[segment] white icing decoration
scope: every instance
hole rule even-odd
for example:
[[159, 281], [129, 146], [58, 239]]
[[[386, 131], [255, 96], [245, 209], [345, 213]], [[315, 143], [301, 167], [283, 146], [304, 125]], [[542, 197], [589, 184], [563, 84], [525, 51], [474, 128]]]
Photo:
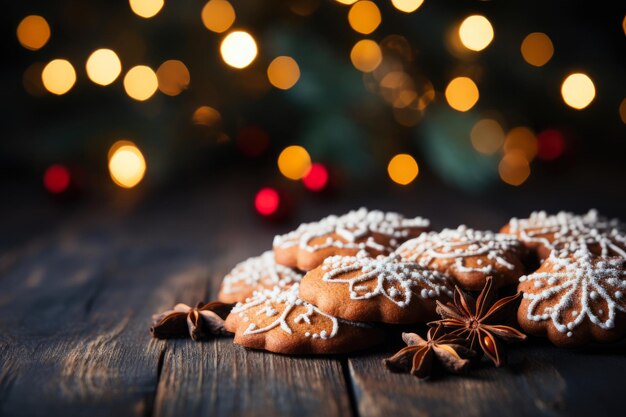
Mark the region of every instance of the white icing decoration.
[[[397, 254], [385, 257], [371, 258], [362, 252], [354, 256], [334, 256], [326, 258], [323, 264], [329, 267], [322, 277], [323, 281], [331, 283], [349, 283], [350, 298], [354, 300], [361, 300], [368, 299], [382, 295], [400, 307], [406, 307], [411, 301], [413, 295], [423, 298], [435, 298], [444, 295], [453, 296], [448, 277], [436, 271], [426, 269], [414, 262], [403, 262]], [[348, 278], [341, 278], [346, 275], [355, 271], [361, 272]], [[362, 285], [367, 282], [375, 282], [375, 286], [369, 285]]]
[[[455, 267], [458, 272], [479, 272], [487, 274], [492, 273], [496, 264], [510, 270], [516, 267], [504, 258], [505, 254], [519, 251], [520, 247], [519, 241], [515, 237], [505, 234], [474, 230], [462, 225], [455, 229], [445, 229], [439, 233], [435, 232], [425, 233], [402, 244], [396, 251], [403, 259], [419, 262], [423, 267], [437, 267], [437, 259], [454, 259]], [[476, 262], [477, 268], [466, 265], [466, 257], [484, 257], [491, 263], [479, 258]]]
[[[606, 330], [614, 327], [616, 311], [626, 312], [626, 303], [621, 297], [622, 292], [626, 287], [626, 261], [620, 258], [599, 258], [591, 253], [586, 246], [582, 245], [570, 258], [562, 258], [553, 253], [545, 263], [554, 269], [550, 272], [536, 272], [524, 277], [520, 281], [532, 281], [542, 283], [540, 292], [534, 293], [530, 290], [524, 293], [524, 298], [531, 300], [527, 312], [527, 320], [542, 321], [551, 319], [556, 329], [570, 336], [586, 317], [595, 325]], [[540, 304], [549, 300], [558, 301], [549, 309], [544, 307], [542, 311]], [[580, 307], [570, 312], [574, 319], [568, 322], [564, 322], [566, 312], [575, 307]], [[606, 320], [602, 321], [601, 317], [605, 312], [603, 305], [607, 305]]]
[[[296, 307], [305, 307], [306, 311], [296, 316], [292, 321], [296, 324], [304, 324], [311, 325], [311, 320], [313, 316], [320, 316], [328, 320], [330, 325], [328, 330], [321, 331], [319, 335], [306, 331], [304, 334], [305, 337], [328, 339], [336, 336], [338, 329], [338, 319], [323, 312], [311, 304], [305, 302], [298, 298], [299, 283], [295, 283], [290, 288], [283, 290], [276, 287], [272, 290], [266, 290], [258, 291], [244, 303], [237, 303], [231, 313], [243, 315], [243, 321], [248, 321], [264, 313], [269, 317], [278, 316], [270, 323], [262, 327], [253, 322], [245, 330], [244, 335], [256, 334], [266, 332], [276, 328], [279, 328], [286, 333], [292, 335], [294, 331], [288, 322], [288, 317]], [[264, 304], [264, 307], [258, 310], [256, 314], [250, 315], [251, 310]], [[273, 314], [267, 314], [270, 308]], [[269, 301], [269, 306], [265, 304]]]
[[257, 288], [273, 288], [275, 285], [281, 288], [285, 288], [296, 282], [300, 282], [302, 275], [296, 271], [292, 269], [275, 263], [274, 255], [272, 251], [266, 251], [260, 256], [250, 258], [236, 265], [231, 272], [224, 277], [222, 285], [222, 291], [226, 294], [235, 294], [247, 290]]
[[540, 244], [550, 250], [558, 250], [561, 257], [567, 257], [583, 246], [598, 244], [601, 250], [600, 256], [618, 255], [626, 259], [626, 235], [623, 230], [624, 226], [616, 219], [611, 220], [599, 215], [597, 211], [592, 209], [584, 215], [576, 215], [572, 213], [563, 211], [553, 215], [549, 215], [544, 211], [534, 212], [526, 219], [512, 218], [509, 223], [509, 232], [517, 235], [520, 241]]
[[[372, 211], [362, 208], [341, 216], [331, 215], [317, 222], [301, 224], [296, 230], [286, 234], [275, 236], [273, 246], [284, 249], [296, 246], [311, 253], [331, 247], [362, 250], [371, 249], [380, 252], [391, 250], [398, 246], [398, 241], [403, 241], [410, 236], [411, 229], [429, 227], [429, 221], [420, 217], [410, 218], [404, 218], [401, 214], [390, 212]], [[380, 244], [371, 235], [364, 241], [356, 242], [373, 233], [383, 235], [389, 239], [389, 247]], [[323, 243], [311, 243], [314, 239], [323, 237], [327, 236]], [[332, 239], [332, 234], [338, 235], [342, 240]]]

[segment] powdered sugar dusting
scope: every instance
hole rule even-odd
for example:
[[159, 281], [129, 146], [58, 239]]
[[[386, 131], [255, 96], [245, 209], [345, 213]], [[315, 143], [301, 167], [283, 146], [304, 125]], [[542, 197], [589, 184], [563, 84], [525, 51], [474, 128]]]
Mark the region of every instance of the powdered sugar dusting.
[[[403, 259], [417, 262], [424, 267], [431, 266], [439, 260], [447, 260], [454, 259], [456, 270], [460, 272], [480, 272], [488, 274], [493, 272], [494, 265], [498, 264], [509, 270], [514, 270], [515, 266], [505, 259], [507, 253], [516, 252], [522, 249], [519, 242], [514, 236], [486, 231], [477, 231], [462, 225], [455, 229], [445, 229], [440, 232], [425, 233], [402, 244], [396, 251]], [[490, 262], [485, 262], [480, 259], [476, 261], [477, 267], [467, 266], [466, 257], [484, 257]]]
[[260, 256], [250, 258], [240, 263], [228, 274], [224, 278], [222, 285], [222, 291], [226, 294], [235, 294], [253, 288], [271, 288], [275, 286], [282, 288], [287, 287], [301, 280], [302, 274], [290, 268], [277, 264], [274, 259], [274, 255], [272, 251], [266, 251]]
[[[336, 336], [338, 331], [338, 320], [334, 317], [323, 312], [313, 305], [301, 300], [298, 296], [299, 284], [295, 283], [288, 289], [282, 290], [277, 287], [271, 290], [265, 290], [259, 291], [242, 303], [237, 303], [231, 313], [239, 315], [243, 321], [250, 322], [243, 335], [250, 335], [262, 333], [278, 328], [290, 335], [294, 334], [294, 325], [303, 326], [311, 325], [313, 316], [321, 317], [327, 324], [327, 328], [318, 332], [312, 331], [304, 331], [303, 336], [315, 339], [325, 340]], [[270, 323], [260, 327], [262, 317], [275, 317]], [[304, 312], [292, 317], [292, 312], [297, 308], [304, 308]]]
[[[626, 301], [623, 297], [626, 286], [626, 262], [623, 258], [613, 257], [609, 258], [594, 256], [583, 243], [571, 256], [553, 252], [543, 265], [542, 269], [547, 265], [551, 271], [541, 271], [520, 278], [521, 282], [533, 283], [531, 288], [524, 292], [524, 298], [530, 300], [527, 311], [527, 319], [531, 321], [542, 321], [551, 320], [557, 330], [571, 337], [580, 324], [587, 318], [595, 325], [603, 329], [614, 328], [616, 311], [626, 312]], [[545, 306], [551, 301], [556, 302], [551, 306]], [[566, 317], [569, 310], [571, 318]]]
[[[410, 229], [419, 228], [425, 228], [429, 227], [429, 221], [420, 217], [410, 218], [404, 218], [401, 214], [390, 212], [372, 211], [362, 208], [341, 216], [331, 215], [317, 222], [305, 223], [299, 226], [296, 230], [284, 235], [279, 235], [274, 238], [274, 247], [285, 248], [297, 246], [301, 249], [311, 252], [315, 252], [330, 247], [353, 249], [366, 249], [370, 248], [379, 251], [386, 251], [388, 247], [382, 245], [371, 236], [364, 241], [356, 242], [374, 233], [380, 234], [390, 238], [391, 249], [395, 248], [398, 240], [404, 240], [410, 236]], [[323, 243], [312, 243], [313, 239], [329, 236]], [[341, 240], [332, 238], [333, 233], [339, 236]]]
[[[326, 259], [321, 267], [325, 272], [322, 278], [325, 282], [334, 283], [345, 283], [349, 285], [350, 298], [354, 300], [363, 300], [381, 296], [385, 297], [403, 309], [411, 303], [412, 297], [416, 296], [424, 299], [431, 298], [438, 298], [444, 295], [451, 297], [452, 291], [448, 277], [436, 271], [426, 269], [413, 262], [403, 262], [398, 255], [386, 256], [380, 256], [375, 259], [367, 256], [363, 251], [355, 256], [333, 256]], [[360, 271], [356, 275], [346, 279], [345, 275], [355, 271]]]

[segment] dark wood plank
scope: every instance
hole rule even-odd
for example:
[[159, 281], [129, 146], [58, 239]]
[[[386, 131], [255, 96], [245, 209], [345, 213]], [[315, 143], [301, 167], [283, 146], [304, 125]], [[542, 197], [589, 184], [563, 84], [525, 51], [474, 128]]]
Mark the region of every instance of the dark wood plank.
[[603, 347], [581, 351], [570, 351], [549, 346], [545, 341], [517, 347], [510, 352], [509, 365], [500, 369], [486, 365], [466, 376], [445, 376], [439, 380], [421, 381], [407, 374], [395, 374], [387, 371], [382, 364], [382, 359], [389, 356], [393, 351], [349, 359], [349, 367], [360, 416], [369, 417], [397, 415], [410, 416], [486, 416], [572, 416], [611, 415], [621, 408], [621, 399], [612, 384], [620, 379], [626, 371], [626, 359], [623, 345], [610, 348]]
[[0, 281], [0, 293], [5, 295], [0, 304], [0, 385], [0, 415], [150, 415], [166, 342], [152, 340], [147, 331], [152, 313], [170, 307], [176, 300], [194, 297], [203, 298], [206, 293], [207, 261], [199, 262], [200, 256], [192, 251], [174, 247], [164, 247], [125, 239], [99, 231], [67, 232], [40, 244], [6, 270]]

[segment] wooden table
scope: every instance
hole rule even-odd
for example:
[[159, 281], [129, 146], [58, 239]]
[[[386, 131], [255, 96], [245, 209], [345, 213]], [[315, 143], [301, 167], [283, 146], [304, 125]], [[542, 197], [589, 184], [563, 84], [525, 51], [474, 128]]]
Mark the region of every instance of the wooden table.
[[[626, 372], [625, 345], [570, 351], [557, 349], [540, 340], [510, 350], [510, 365], [503, 368], [483, 367], [464, 377], [449, 377], [423, 384], [411, 376], [388, 373], [380, 363], [399, 342], [399, 335], [382, 349], [346, 356], [296, 358], [248, 350], [233, 345], [229, 337], [198, 343], [188, 340], [154, 341], [149, 334], [150, 315], [180, 302], [193, 303], [213, 297], [223, 274], [239, 261], [269, 248], [273, 234], [289, 229], [292, 225], [269, 226], [252, 215], [247, 192], [219, 185], [190, 192], [174, 192], [134, 204], [131, 200], [107, 207], [72, 210], [57, 207], [49, 217], [16, 208], [2, 220], [6, 236], [0, 242], [0, 416], [34, 415], [141, 416], [251, 415], [266, 416], [408, 416], [547, 415], [589, 416], [621, 413], [621, 391]], [[480, 196], [469, 200], [462, 209], [444, 203], [457, 201], [455, 196], [412, 200], [391, 195], [383, 204], [349, 195], [330, 204], [311, 200], [296, 220], [311, 220], [329, 212], [340, 212], [361, 203], [436, 218], [435, 227], [463, 221], [476, 227], [497, 227], [509, 216], [515, 201], [493, 204]]]

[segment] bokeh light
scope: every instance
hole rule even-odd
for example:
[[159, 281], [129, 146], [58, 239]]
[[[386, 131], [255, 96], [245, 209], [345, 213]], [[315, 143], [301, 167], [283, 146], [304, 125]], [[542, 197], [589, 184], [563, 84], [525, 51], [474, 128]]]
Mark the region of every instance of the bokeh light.
[[379, 46], [374, 40], [364, 39], [357, 42], [352, 49], [350, 55], [351, 61], [355, 68], [363, 72], [370, 72], [375, 70], [379, 66], [382, 61], [382, 52]]
[[501, 180], [506, 183], [513, 186], [518, 186], [524, 183], [530, 175], [530, 168], [529, 163], [522, 152], [518, 151], [514, 151], [505, 154], [499, 164], [498, 169]]
[[323, 189], [326, 185], [329, 177], [327, 168], [323, 164], [319, 163], [313, 163], [310, 168], [306, 175], [302, 178], [303, 184], [310, 190], [315, 191], [319, 191]]
[[228, 34], [221, 43], [220, 50], [222, 58], [226, 64], [235, 68], [240, 69], [245, 68], [253, 62], [257, 55], [257, 46], [253, 37], [248, 33], [244, 31], [235, 31]]
[[47, 91], [43, 84], [42, 75], [43, 70], [45, 66], [45, 63], [39, 62], [35, 62], [25, 69], [22, 80], [25, 91], [29, 94], [33, 96], [39, 97], [45, 95]]
[[128, 141], [120, 141], [113, 144], [109, 152], [109, 161], [108, 166], [110, 175], [115, 184], [123, 188], [132, 188], [139, 184], [144, 177], [146, 170], [146, 163], [143, 155], [137, 146]]
[[381, 14], [379, 9], [374, 2], [367, 0], [361, 0], [352, 5], [348, 14], [349, 23], [354, 31], [364, 34], [370, 34], [381, 24]]
[[156, 72], [158, 83], [158, 89], [163, 93], [170, 96], [176, 96], [188, 88], [190, 81], [190, 73], [184, 63], [178, 60], [167, 60], [160, 65]]
[[280, 154], [277, 161], [280, 172], [286, 177], [293, 180], [298, 180], [304, 177], [311, 167], [311, 159], [309, 154], [306, 149], [301, 146], [293, 145], [285, 148]]
[[42, 48], [48, 42], [51, 33], [49, 24], [47, 22], [42, 16], [34, 15], [29, 15], [20, 22], [17, 28], [17, 37], [20, 44], [25, 48], [33, 51]]
[[354, 4], [357, 0], [336, 0], [338, 3], [346, 5], [350, 5]]
[[44, 68], [41, 75], [44, 87], [50, 92], [57, 95], [62, 95], [68, 92], [72, 88], [76, 81], [76, 73], [71, 63], [64, 59], [56, 59], [49, 62]]
[[537, 139], [534, 133], [530, 128], [523, 126], [513, 127], [507, 134], [504, 143], [504, 153], [510, 153], [516, 151], [520, 152], [528, 162], [532, 161], [536, 156], [538, 149]]
[[280, 199], [278, 192], [274, 189], [269, 187], [265, 187], [258, 191], [255, 197], [254, 204], [256, 209], [258, 213], [264, 216], [268, 216], [272, 215], [276, 213], [279, 207]]
[[156, 15], [162, 8], [164, 4], [164, 0], [129, 0], [129, 4], [132, 11], [137, 15], [144, 18], [150, 18]]
[[544, 65], [552, 58], [554, 51], [553, 45], [551, 40], [545, 33], [535, 32], [526, 36], [521, 45], [521, 53], [525, 61], [531, 65], [538, 67], [540, 67]]
[[538, 146], [537, 157], [543, 160], [550, 161], [558, 158], [563, 154], [566, 145], [564, 136], [559, 130], [553, 129], [547, 129], [537, 135]]
[[498, 151], [503, 144], [505, 139], [505, 134], [503, 129], [497, 121], [492, 119], [481, 119], [473, 127], [470, 133], [471, 142], [474, 149], [480, 153], [487, 155], [491, 155]]
[[158, 87], [158, 80], [156, 75], [150, 67], [142, 65], [138, 65], [130, 69], [125, 76], [123, 82], [126, 93], [132, 98], [139, 101], [144, 101], [153, 96]]
[[388, 164], [387, 170], [391, 180], [400, 185], [407, 185], [414, 181], [419, 172], [418, 164], [412, 156], [407, 154], [398, 154], [393, 157]]
[[268, 67], [267, 71], [267, 75], [270, 82], [274, 87], [285, 90], [289, 89], [296, 84], [300, 77], [300, 70], [296, 61], [292, 58], [288, 56], [279, 56], [272, 61]]
[[391, 0], [393, 6], [397, 9], [403, 12], [407, 13], [411, 13], [416, 10], [423, 4], [424, 0]]
[[68, 168], [64, 165], [60, 164], [53, 164], [47, 168], [44, 174], [43, 178], [43, 182], [45, 189], [49, 192], [53, 194], [58, 194], [62, 193], [67, 190], [70, 184], [70, 172]]
[[459, 27], [459, 37], [463, 45], [468, 49], [475, 51], [480, 51], [486, 48], [490, 44], [494, 37], [494, 31], [492, 26], [488, 19], [481, 15], [473, 15], [466, 18]]
[[619, 111], [620, 117], [623, 123], [626, 124], [626, 98], [624, 99], [623, 99], [619, 107]]
[[578, 110], [586, 108], [594, 99], [596, 93], [594, 84], [590, 77], [583, 73], [573, 73], [565, 79], [561, 87], [561, 92], [564, 102], [569, 106]]
[[479, 90], [473, 80], [467, 77], [457, 77], [450, 82], [446, 88], [445, 93], [446, 99], [449, 105], [454, 109], [463, 112], [470, 110], [477, 102], [479, 98]]
[[268, 133], [263, 129], [257, 126], [248, 126], [240, 129], [238, 132], [235, 140], [238, 147], [242, 153], [249, 157], [254, 158], [261, 155], [269, 148], [270, 140]]
[[201, 18], [204, 25], [208, 30], [218, 33], [224, 32], [232, 26], [236, 18], [236, 14], [232, 5], [226, 0], [209, 0], [203, 8], [201, 14]]
[[86, 65], [86, 71], [89, 78], [94, 83], [105, 86], [114, 82], [121, 72], [122, 68], [120, 59], [114, 51], [110, 49], [98, 49], [91, 54], [87, 60]]
[[213, 126], [221, 121], [221, 114], [215, 109], [209, 106], [199, 106], [194, 112], [192, 116], [192, 120], [194, 124], [208, 126]]

